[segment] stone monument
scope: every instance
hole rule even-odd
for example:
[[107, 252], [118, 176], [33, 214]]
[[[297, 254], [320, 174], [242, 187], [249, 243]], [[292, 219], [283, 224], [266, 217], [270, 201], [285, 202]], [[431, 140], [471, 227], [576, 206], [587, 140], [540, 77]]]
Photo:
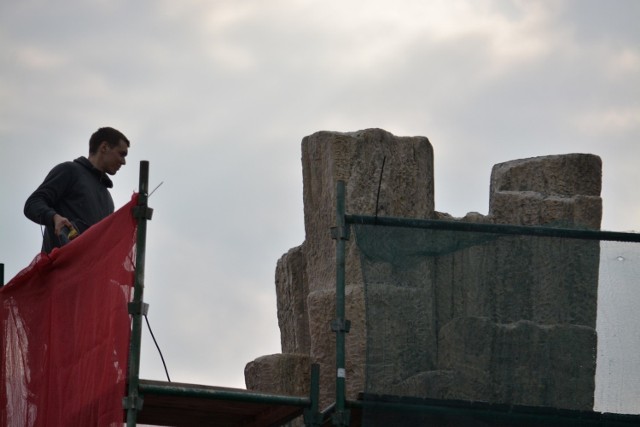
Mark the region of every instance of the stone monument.
[[[432, 279], [409, 280], [400, 288], [395, 277], [381, 266], [370, 271], [381, 271], [365, 297], [362, 262], [357, 245], [350, 238], [346, 252], [346, 316], [352, 323], [346, 342], [346, 381], [348, 398], [353, 399], [366, 388], [369, 392], [446, 399], [458, 399], [591, 410], [593, 406], [596, 337], [595, 328], [599, 247], [596, 242], [570, 242], [559, 249], [547, 242], [498, 241], [478, 248], [468, 248], [433, 258], [420, 267], [439, 274]], [[338, 179], [346, 183], [346, 213], [357, 214], [503, 224], [556, 226], [599, 229], [601, 217], [601, 160], [590, 154], [569, 154], [511, 161], [495, 165], [491, 174], [489, 215], [471, 213], [460, 220], [434, 210], [433, 149], [426, 137], [398, 137], [378, 128], [349, 133], [319, 132], [302, 139], [305, 241], [278, 260], [275, 277], [282, 353], [260, 357], [245, 367], [247, 389], [281, 394], [308, 395], [310, 363], [321, 365], [321, 405], [332, 403], [335, 389], [335, 335], [330, 326], [335, 317], [335, 244], [329, 229], [335, 225], [335, 190]], [[377, 342], [367, 341], [367, 311], [384, 304], [383, 319], [392, 333]], [[367, 345], [381, 345], [394, 366], [367, 355]], [[584, 255], [578, 263], [567, 258], [568, 246], [577, 245]], [[504, 255], [514, 253], [536, 254], [514, 262], [504, 262]], [[402, 301], [415, 301], [410, 310], [402, 307]], [[432, 277], [416, 270], [411, 277]], [[496, 280], [496, 274], [518, 280]], [[402, 356], [406, 354], [419, 354], [416, 360]]]

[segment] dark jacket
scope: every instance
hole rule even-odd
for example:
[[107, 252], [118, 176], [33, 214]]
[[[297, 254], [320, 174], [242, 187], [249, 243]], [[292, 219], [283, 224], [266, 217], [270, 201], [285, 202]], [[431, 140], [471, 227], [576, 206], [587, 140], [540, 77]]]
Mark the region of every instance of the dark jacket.
[[93, 167], [87, 158], [79, 157], [73, 161], [65, 162], [54, 167], [46, 177], [44, 181], [27, 200], [24, 207], [24, 213], [30, 220], [45, 226], [42, 251], [49, 253], [53, 248], [61, 246], [58, 237], [54, 236], [53, 217], [56, 213], [70, 220], [81, 233], [110, 214], [114, 212], [114, 204], [108, 188], [112, 187], [113, 183], [106, 174]]

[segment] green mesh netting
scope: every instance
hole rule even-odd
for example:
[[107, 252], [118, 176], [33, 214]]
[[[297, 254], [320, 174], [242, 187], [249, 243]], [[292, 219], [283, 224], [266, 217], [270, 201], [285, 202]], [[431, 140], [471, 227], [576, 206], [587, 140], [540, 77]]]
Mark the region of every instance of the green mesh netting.
[[[639, 288], [636, 281], [640, 274], [639, 244], [554, 237], [544, 237], [370, 225], [353, 225], [355, 239], [359, 250], [366, 305], [366, 347], [365, 394], [372, 396], [387, 396], [559, 408], [587, 411], [595, 410], [622, 413], [640, 413], [640, 341]], [[380, 411], [364, 412], [363, 425], [421, 425], [434, 419], [419, 413], [391, 412], [382, 417]]]

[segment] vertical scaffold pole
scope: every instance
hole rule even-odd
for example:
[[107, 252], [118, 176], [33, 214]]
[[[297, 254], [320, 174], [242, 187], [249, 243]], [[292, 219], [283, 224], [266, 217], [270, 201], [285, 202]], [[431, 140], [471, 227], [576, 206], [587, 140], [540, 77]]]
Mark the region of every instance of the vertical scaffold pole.
[[146, 313], [148, 307], [143, 301], [145, 266], [147, 220], [151, 219], [152, 210], [148, 206], [148, 193], [149, 161], [140, 161], [140, 168], [138, 202], [133, 214], [137, 221], [136, 258], [134, 293], [133, 300], [129, 305], [129, 312], [132, 317], [132, 325], [130, 342], [128, 396], [124, 398], [123, 405], [127, 413], [127, 427], [136, 427], [138, 411], [142, 409], [142, 400], [139, 394], [139, 377], [141, 348], [142, 318]]
[[314, 363], [311, 367], [310, 384], [310, 406], [304, 410], [304, 423], [306, 427], [320, 427], [322, 424], [322, 415], [319, 410], [320, 382], [320, 366]]
[[336, 401], [335, 412], [333, 416], [333, 424], [336, 426], [349, 426], [349, 411], [345, 409], [346, 403], [346, 379], [345, 356], [345, 342], [346, 334], [349, 330], [349, 321], [345, 319], [345, 254], [346, 240], [348, 240], [348, 231], [345, 220], [345, 182], [340, 180], [337, 182], [336, 215], [336, 226], [333, 237], [336, 239], [336, 318], [332, 325], [332, 330], [336, 332]]

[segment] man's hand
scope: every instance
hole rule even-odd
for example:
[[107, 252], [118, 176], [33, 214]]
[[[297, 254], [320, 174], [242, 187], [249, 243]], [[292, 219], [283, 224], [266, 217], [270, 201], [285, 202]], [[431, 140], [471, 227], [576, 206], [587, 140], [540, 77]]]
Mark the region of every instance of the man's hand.
[[56, 213], [53, 217], [54, 231], [56, 236], [58, 236], [61, 232], [63, 227], [69, 227], [69, 229], [73, 228], [72, 224], [67, 218], [62, 216]]

